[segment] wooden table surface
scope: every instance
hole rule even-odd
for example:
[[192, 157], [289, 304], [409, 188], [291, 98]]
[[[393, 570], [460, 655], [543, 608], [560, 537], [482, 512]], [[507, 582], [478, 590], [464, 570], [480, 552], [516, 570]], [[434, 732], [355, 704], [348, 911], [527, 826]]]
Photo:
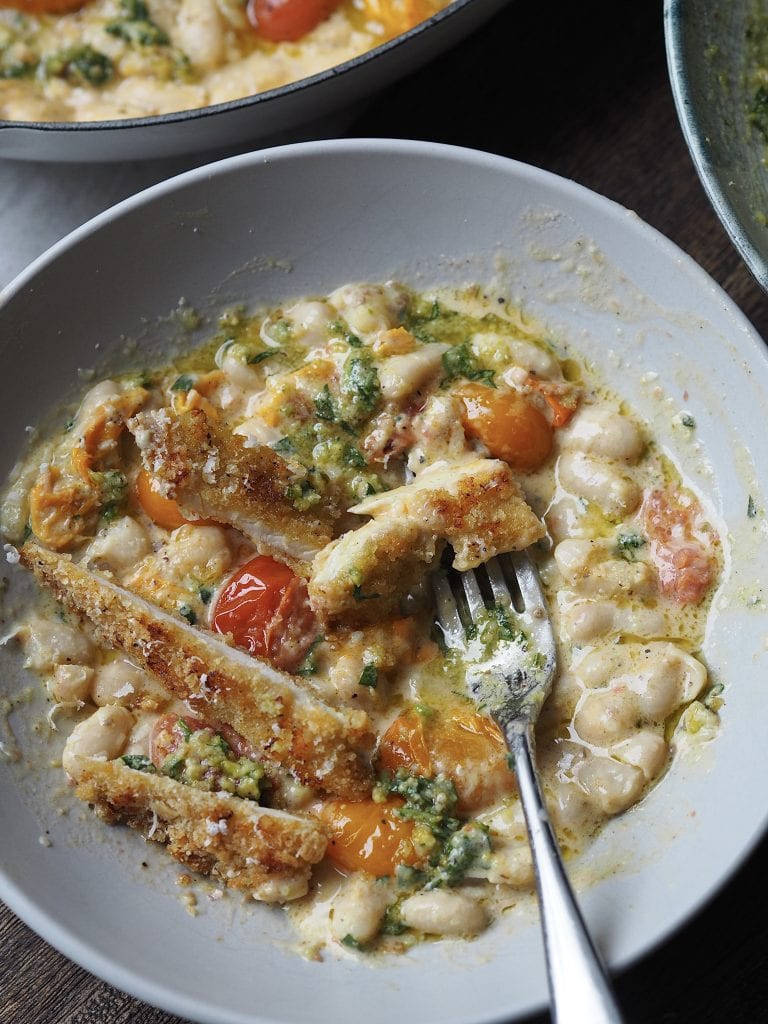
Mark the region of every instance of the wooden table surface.
[[[402, 137], [440, 141], [498, 153], [554, 171], [626, 205], [682, 247], [730, 294], [764, 338], [768, 336], [768, 299], [752, 279], [713, 212], [693, 168], [676, 116], [666, 69], [661, 3], [550, 0], [547, 4], [512, 0], [508, 8], [456, 49], [377, 98], [350, 128], [349, 136]], [[617, 977], [618, 994], [630, 1023], [757, 1024], [768, 1019], [768, 906], [763, 872], [768, 846], [764, 840], [715, 899], [670, 940]], [[180, 1020], [121, 993], [67, 961], [0, 905], [0, 1024], [178, 1024]], [[536, 1015], [526, 1024], [544, 1024], [548, 1015]]]

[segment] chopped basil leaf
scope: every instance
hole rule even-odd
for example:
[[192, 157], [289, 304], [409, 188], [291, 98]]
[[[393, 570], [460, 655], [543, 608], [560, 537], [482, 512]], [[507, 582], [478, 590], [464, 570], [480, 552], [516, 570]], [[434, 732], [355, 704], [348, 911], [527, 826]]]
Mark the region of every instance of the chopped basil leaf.
[[378, 668], [373, 664], [369, 663], [364, 666], [359, 681], [359, 685], [371, 688], [376, 688], [378, 680]]
[[156, 770], [154, 765], [146, 755], [137, 754], [122, 755], [122, 760], [129, 768], [151, 774], [155, 774]]
[[252, 355], [247, 358], [247, 363], [251, 365], [256, 365], [271, 357], [282, 354], [281, 349], [273, 348]]
[[338, 418], [335, 406], [328, 385], [326, 384], [320, 394], [316, 396], [314, 400], [316, 415], [322, 420], [330, 422], [337, 422]]
[[616, 543], [617, 551], [619, 555], [628, 561], [634, 561], [638, 550], [646, 544], [646, 539], [637, 533], [618, 534]]
[[750, 494], [748, 498], [747, 509], [747, 516], [750, 518], [755, 518], [757, 514], [757, 510], [755, 502], [752, 496]]
[[187, 603], [182, 603], [178, 609], [180, 615], [189, 622], [190, 625], [195, 625], [197, 621], [197, 616], [193, 608]]
[[86, 44], [82, 46], [66, 48], [46, 57], [42, 63], [42, 72], [45, 77], [53, 77], [65, 79], [72, 85], [82, 85], [86, 84], [100, 86], [112, 79], [114, 72], [114, 65], [108, 56]]
[[194, 381], [192, 377], [188, 375], [180, 375], [171, 386], [170, 391], [187, 392], [194, 387]]
[[494, 371], [480, 368], [476, 359], [468, 344], [464, 342], [453, 346], [442, 354], [443, 367], [446, 375], [445, 382], [449, 382], [459, 378], [463, 378], [473, 381], [480, 381], [491, 387], [495, 387], [494, 380]]
[[314, 675], [317, 671], [316, 655], [318, 647], [323, 643], [325, 639], [324, 635], [318, 635], [313, 641], [304, 659], [296, 670], [296, 674], [302, 676], [307, 676]]
[[295, 454], [296, 449], [290, 438], [286, 436], [280, 439], [272, 445], [273, 452], [274, 451], [281, 454]]

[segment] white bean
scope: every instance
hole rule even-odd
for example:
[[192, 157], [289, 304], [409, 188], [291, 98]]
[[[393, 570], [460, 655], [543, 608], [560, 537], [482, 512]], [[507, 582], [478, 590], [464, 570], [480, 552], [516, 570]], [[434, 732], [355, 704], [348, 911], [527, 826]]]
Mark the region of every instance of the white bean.
[[502, 372], [502, 376], [505, 382], [513, 386], [519, 383], [518, 378], [520, 368], [543, 378], [561, 378], [560, 366], [553, 355], [537, 345], [527, 341], [512, 338], [492, 332], [479, 332], [473, 336], [470, 344], [473, 354], [483, 362]]
[[97, 667], [91, 690], [93, 701], [98, 706], [119, 705], [130, 708], [148, 705], [158, 709], [168, 703], [170, 697], [155, 678], [125, 658], [118, 658]]
[[75, 728], [67, 740], [62, 756], [62, 767], [72, 777], [77, 779], [81, 768], [79, 761], [83, 758], [97, 758], [107, 760], [112, 760], [119, 756], [124, 749], [134, 723], [134, 718], [130, 711], [119, 706], [101, 707]]
[[559, 481], [565, 489], [598, 505], [609, 518], [616, 519], [627, 515], [637, 508], [641, 495], [641, 490], [634, 480], [624, 475], [612, 464], [591, 457], [583, 453], [567, 451], [561, 455], [558, 461]]
[[134, 568], [152, 550], [148, 534], [139, 522], [127, 515], [117, 520], [108, 527], [98, 533], [87, 549], [86, 560], [88, 565], [101, 570], [105, 569], [122, 574]]
[[224, 29], [220, 12], [216, 0], [181, 0], [176, 21], [175, 42], [185, 53], [196, 68], [205, 71], [211, 70], [221, 65], [225, 57], [225, 44]]
[[329, 339], [329, 324], [337, 318], [333, 308], [328, 303], [317, 301], [302, 301], [285, 310], [285, 318], [291, 322], [293, 326], [292, 338], [307, 348], [319, 347], [326, 345]]
[[87, 635], [78, 629], [61, 622], [37, 618], [33, 618], [20, 633], [26, 655], [26, 666], [36, 671], [51, 671], [55, 665], [72, 663], [86, 666], [93, 658], [95, 651], [94, 645]]
[[70, 703], [84, 702], [89, 699], [91, 682], [94, 675], [94, 670], [87, 666], [71, 664], [56, 665], [51, 685], [51, 694], [57, 702]]
[[345, 319], [354, 332], [363, 335], [397, 326], [406, 302], [406, 298], [401, 290], [391, 285], [348, 284], [337, 289], [329, 296], [329, 300]]
[[178, 579], [190, 577], [199, 580], [219, 579], [231, 565], [232, 556], [224, 531], [217, 526], [183, 525], [174, 531], [166, 547], [165, 552], [169, 567]]
[[612, 602], [587, 599], [575, 602], [563, 611], [563, 625], [568, 635], [574, 642], [582, 644], [593, 641], [599, 637], [617, 634], [654, 637], [661, 635], [665, 632], [665, 620], [663, 612], [659, 609], [643, 607], [626, 607], [618, 606]]
[[644, 774], [640, 769], [630, 765], [621, 763], [610, 758], [588, 755], [574, 773], [579, 784], [604, 815], [615, 815], [625, 810], [637, 802], [641, 796], [646, 783]]
[[417, 893], [401, 903], [401, 918], [408, 927], [429, 934], [457, 937], [475, 935], [484, 929], [488, 923], [488, 915], [482, 904], [468, 896], [459, 892], [438, 889], [430, 892]]
[[382, 395], [387, 400], [395, 401], [413, 395], [427, 382], [442, 370], [442, 356], [449, 346], [435, 343], [408, 354], [391, 356], [382, 362], [379, 368], [379, 377]]
[[331, 928], [334, 939], [340, 942], [348, 935], [361, 944], [369, 942], [378, 933], [383, 915], [393, 896], [392, 887], [384, 881], [379, 881], [369, 875], [355, 874], [342, 887], [333, 902]]
[[642, 729], [621, 742], [611, 747], [610, 752], [611, 756], [621, 761], [639, 768], [643, 773], [648, 782], [659, 775], [665, 766], [668, 754], [668, 746], [662, 735], [649, 729]]
[[622, 461], [633, 464], [639, 459], [644, 447], [644, 442], [637, 427], [631, 420], [617, 412], [609, 409], [584, 406], [576, 415], [569, 426], [560, 435], [562, 448], [574, 449], [595, 456]]
[[494, 884], [506, 884], [515, 887], [527, 888], [531, 886], [534, 880], [532, 861], [529, 847], [525, 844], [502, 840], [494, 843], [494, 850], [491, 856], [490, 866], [486, 876], [489, 883]]

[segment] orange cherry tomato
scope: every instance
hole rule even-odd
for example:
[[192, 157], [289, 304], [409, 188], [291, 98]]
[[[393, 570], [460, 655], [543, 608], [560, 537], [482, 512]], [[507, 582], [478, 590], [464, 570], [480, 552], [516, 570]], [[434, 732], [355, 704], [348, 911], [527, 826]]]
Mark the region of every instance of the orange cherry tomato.
[[379, 765], [393, 773], [403, 767], [415, 774], [431, 777], [443, 773], [453, 781], [459, 798], [458, 808], [462, 812], [474, 811], [512, 792], [514, 780], [508, 765], [506, 745], [499, 729], [492, 720], [469, 709], [459, 708], [423, 714], [412, 708], [394, 720], [381, 739], [378, 754]]
[[248, 0], [246, 11], [249, 22], [264, 39], [275, 42], [288, 41], [297, 41], [330, 16], [342, 0]]
[[414, 865], [418, 858], [411, 841], [415, 823], [399, 817], [398, 810], [403, 801], [391, 800], [381, 804], [370, 799], [358, 802], [330, 801], [313, 809], [331, 835], [325, 855], [341, 870], [349, 872], [364, 870], [378, 877], [393, 875], [398, 864]]
[[157, 484], [147, 470], [141, 469], [137, 477], [135, 487], [136, 497], [142, 509], [151, 520], [161, 527], [169, 530], [173, 530], [190, 522], [184, 518], [176, 501], [163, 495], [157, 488]]
[[492, 457], [504, 460], [512, 467], [523, 470], [535, 470], [542, 466], [551, 453], [553, 442], [553, 429], [546, 417], [533, 403], [517, 392], [491, 388], [476, 384], [465, 384], [456, 390], [464, 405], [462, 420], [465, 431], [470, 437], [478, 439], [486, 445]]
[[297, 578], [289, 567], [267, 556], [256, 556], [237, 570], [222, 590], [215, 605], [212, 617], [213, 628], [219, 633], [232, 635], [236, 645], [254, 654], [266, 656], [271, 648], [267, 631], [289, 586]]

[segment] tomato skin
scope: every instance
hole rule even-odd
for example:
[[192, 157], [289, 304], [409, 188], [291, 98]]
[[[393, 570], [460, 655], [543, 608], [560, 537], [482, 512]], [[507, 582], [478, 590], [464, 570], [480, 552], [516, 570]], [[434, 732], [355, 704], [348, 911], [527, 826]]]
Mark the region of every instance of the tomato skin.
[[165, 496], [158, 490], [155, 482], [152, 477], [145, 469], [141, 469], [138, 474], [135, 486], [136, 498], [143, 511], [155, 524], [165, 529], [172, 530], [189, 523], [183, 516], [177, 503], [172, 499]]
[[434, 777], [439, 774], [447, 775], [454, 782], [459, 800], [458, 809], [463, 813], [476, 810], [512, 792], [514, 780], [508, 766], [506, 745], [499, 729], [491, 719], [469, 709], [457, 708], [446, 711], [433, 711], [425, 715], [412, 708], [392, 722], [381, 739], [378, 752], [379, 766], [393, 773], [404, 767], [413, 774]]
[[212, 624], [215, 631], [233, 636], [235, 644], [253, 654], [264, 656], [269, 653], [268, 629], [289, 586], [296, 578], [290, 568], [267, 556], [256, 556], [238, 569], [221, 591], [212, 614]]
[[206, 724], [201, 720], [186, 715], [182, 716], [171, 713], [162, 716], [154, 723], [149, 739], [149, 758], [156, 768], [160, 770], [166, 758], [175, 752], [182, 744], [184, 737], [182, 722], [186, 725], [187, 729], [192, 732], [206, 728]]
[[530, 471], [540, 468], [550, 455], [553, 444], [553, 428], [543, 413], [523, 395], [516, 392], [490, 388], [482, 385], [466, 384], [455, 390], [465, 406], [462, 420], [466, 435], [481, 441], [489, 450], [492, 457], [504, 460], [514, 468]]
[[414, 865], [419, 860], [411, 844], [414, 822], [399, 817], [398, 810], [403, 801], [393, 799], [381, 804], [371, 799], [357, 802], [331, 801], [314, 808], [315, 813], [325, 825], [330, 835], [326, 856], [340, 869], [345, 872], [366, 871], [378, 877], [394, 875], [398, 864]]
[[300, 39], [333, 13], [341, 0], [248, 0], [246, 12], [249, 21], [261, 37], [272, 42], [293, 42]]
[[717, 570], [717, 560], [712, 547], [717, 540], [716, 535], [702, 535], [700, 525], [704, 517], [703, 509], [693, 497], [671, 489], [651, 491], [645, 498], [642, 509], [643, 522], [651, 544], [651, 556], [657, 570], [662, 593], [681, 605], [700, 604], [713, 586]]

